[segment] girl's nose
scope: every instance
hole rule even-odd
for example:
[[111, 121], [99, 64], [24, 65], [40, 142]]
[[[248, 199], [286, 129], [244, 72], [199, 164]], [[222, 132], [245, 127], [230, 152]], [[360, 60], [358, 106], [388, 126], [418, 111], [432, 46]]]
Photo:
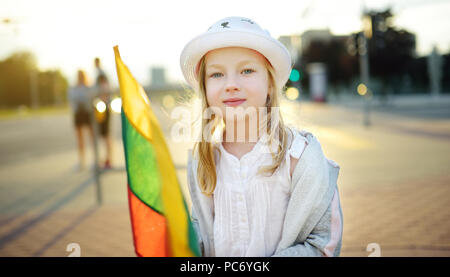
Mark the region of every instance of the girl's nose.
[[239, 86], [237, 82], [235, 77], [229, 76], [227, 79], [226, 88], [226, 92], [234, 92], [239, 91]]

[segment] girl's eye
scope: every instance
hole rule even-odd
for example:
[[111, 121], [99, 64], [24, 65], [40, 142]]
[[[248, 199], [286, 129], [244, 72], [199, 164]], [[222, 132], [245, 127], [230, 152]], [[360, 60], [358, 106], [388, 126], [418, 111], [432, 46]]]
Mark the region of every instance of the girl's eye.
[[[217, 78], [223, 76], [223, 74], [218, 72], [214, 73], [209, 76], [212, 78]], [[247, 75], [248, 74], [255, 72], [255, 70], [251, 69], [245, 69], [241, 72]]]
[[214, 73], [209, 76], [215, 78], [222, 76], [221, 75], [221, 73]]

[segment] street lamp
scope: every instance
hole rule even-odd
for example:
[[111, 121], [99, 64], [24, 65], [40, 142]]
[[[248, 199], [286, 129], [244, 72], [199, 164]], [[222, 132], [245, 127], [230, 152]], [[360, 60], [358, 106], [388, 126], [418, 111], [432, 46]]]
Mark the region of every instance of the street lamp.
[[370, 16], [365, 11], [362, 18], [363, 24], [363, 32], [360, 33], [358, 37], [358, 47], [360, 67], [360, 73], [361, 83], [358, 87], [358, 93], [364, 97], [364, 126], [370, 126], [371, 124], [369, 115], [370, 101], [371, 97], [369, 97], [369, 93], [365, 93], [369, 90], [370, 92], [369, 79], [370, 81], [369, 72], [369, 61], [368, 57], [369, 53], [367, 38], [371, 38], [372, 34], [372, 20]]

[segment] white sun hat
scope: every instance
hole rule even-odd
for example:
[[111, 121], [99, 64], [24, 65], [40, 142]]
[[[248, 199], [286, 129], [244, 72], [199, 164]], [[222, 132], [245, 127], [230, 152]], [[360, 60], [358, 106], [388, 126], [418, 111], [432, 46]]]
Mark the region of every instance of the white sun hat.
[[286, 47], [279, 41], [273, 38], [268, 31], [263, 29], [255, 22], [249, 18], [233, 16], [222, 19], [213, 24], [206, 32], [195, 37], [187, 43], [181, 53], [180, 62], [181, 69], [185, 79], [192, 88], [198, 89], [198, 69], [201, 58], [208, 52], [215, 49], [227, 47], [243, 47], [252, 49], [257, 51], [266, 57], [271, 64], [275, 71], [275, 78], [278, 89], [282, 88], [289, 78], [292, 68], [292, 63], [290, 54]]

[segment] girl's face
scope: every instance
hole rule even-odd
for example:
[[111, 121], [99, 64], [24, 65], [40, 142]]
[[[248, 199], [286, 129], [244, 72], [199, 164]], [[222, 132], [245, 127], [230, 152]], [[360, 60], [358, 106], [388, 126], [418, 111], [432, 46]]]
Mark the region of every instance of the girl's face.
[[241, 107], [245, 110], [250, 107], [254, 107], [258, 113], [258, 107], [265, 107], [266, 102], [269, 91], [269, 77], [265, 57], [257, 51], [251, 49], [239, 47], [229, 47], [212, 50], [205, 55], [205, 85], [207, 102], [209, 106], [220, 108], [225, 120], [227, 107], [234, 108]]

